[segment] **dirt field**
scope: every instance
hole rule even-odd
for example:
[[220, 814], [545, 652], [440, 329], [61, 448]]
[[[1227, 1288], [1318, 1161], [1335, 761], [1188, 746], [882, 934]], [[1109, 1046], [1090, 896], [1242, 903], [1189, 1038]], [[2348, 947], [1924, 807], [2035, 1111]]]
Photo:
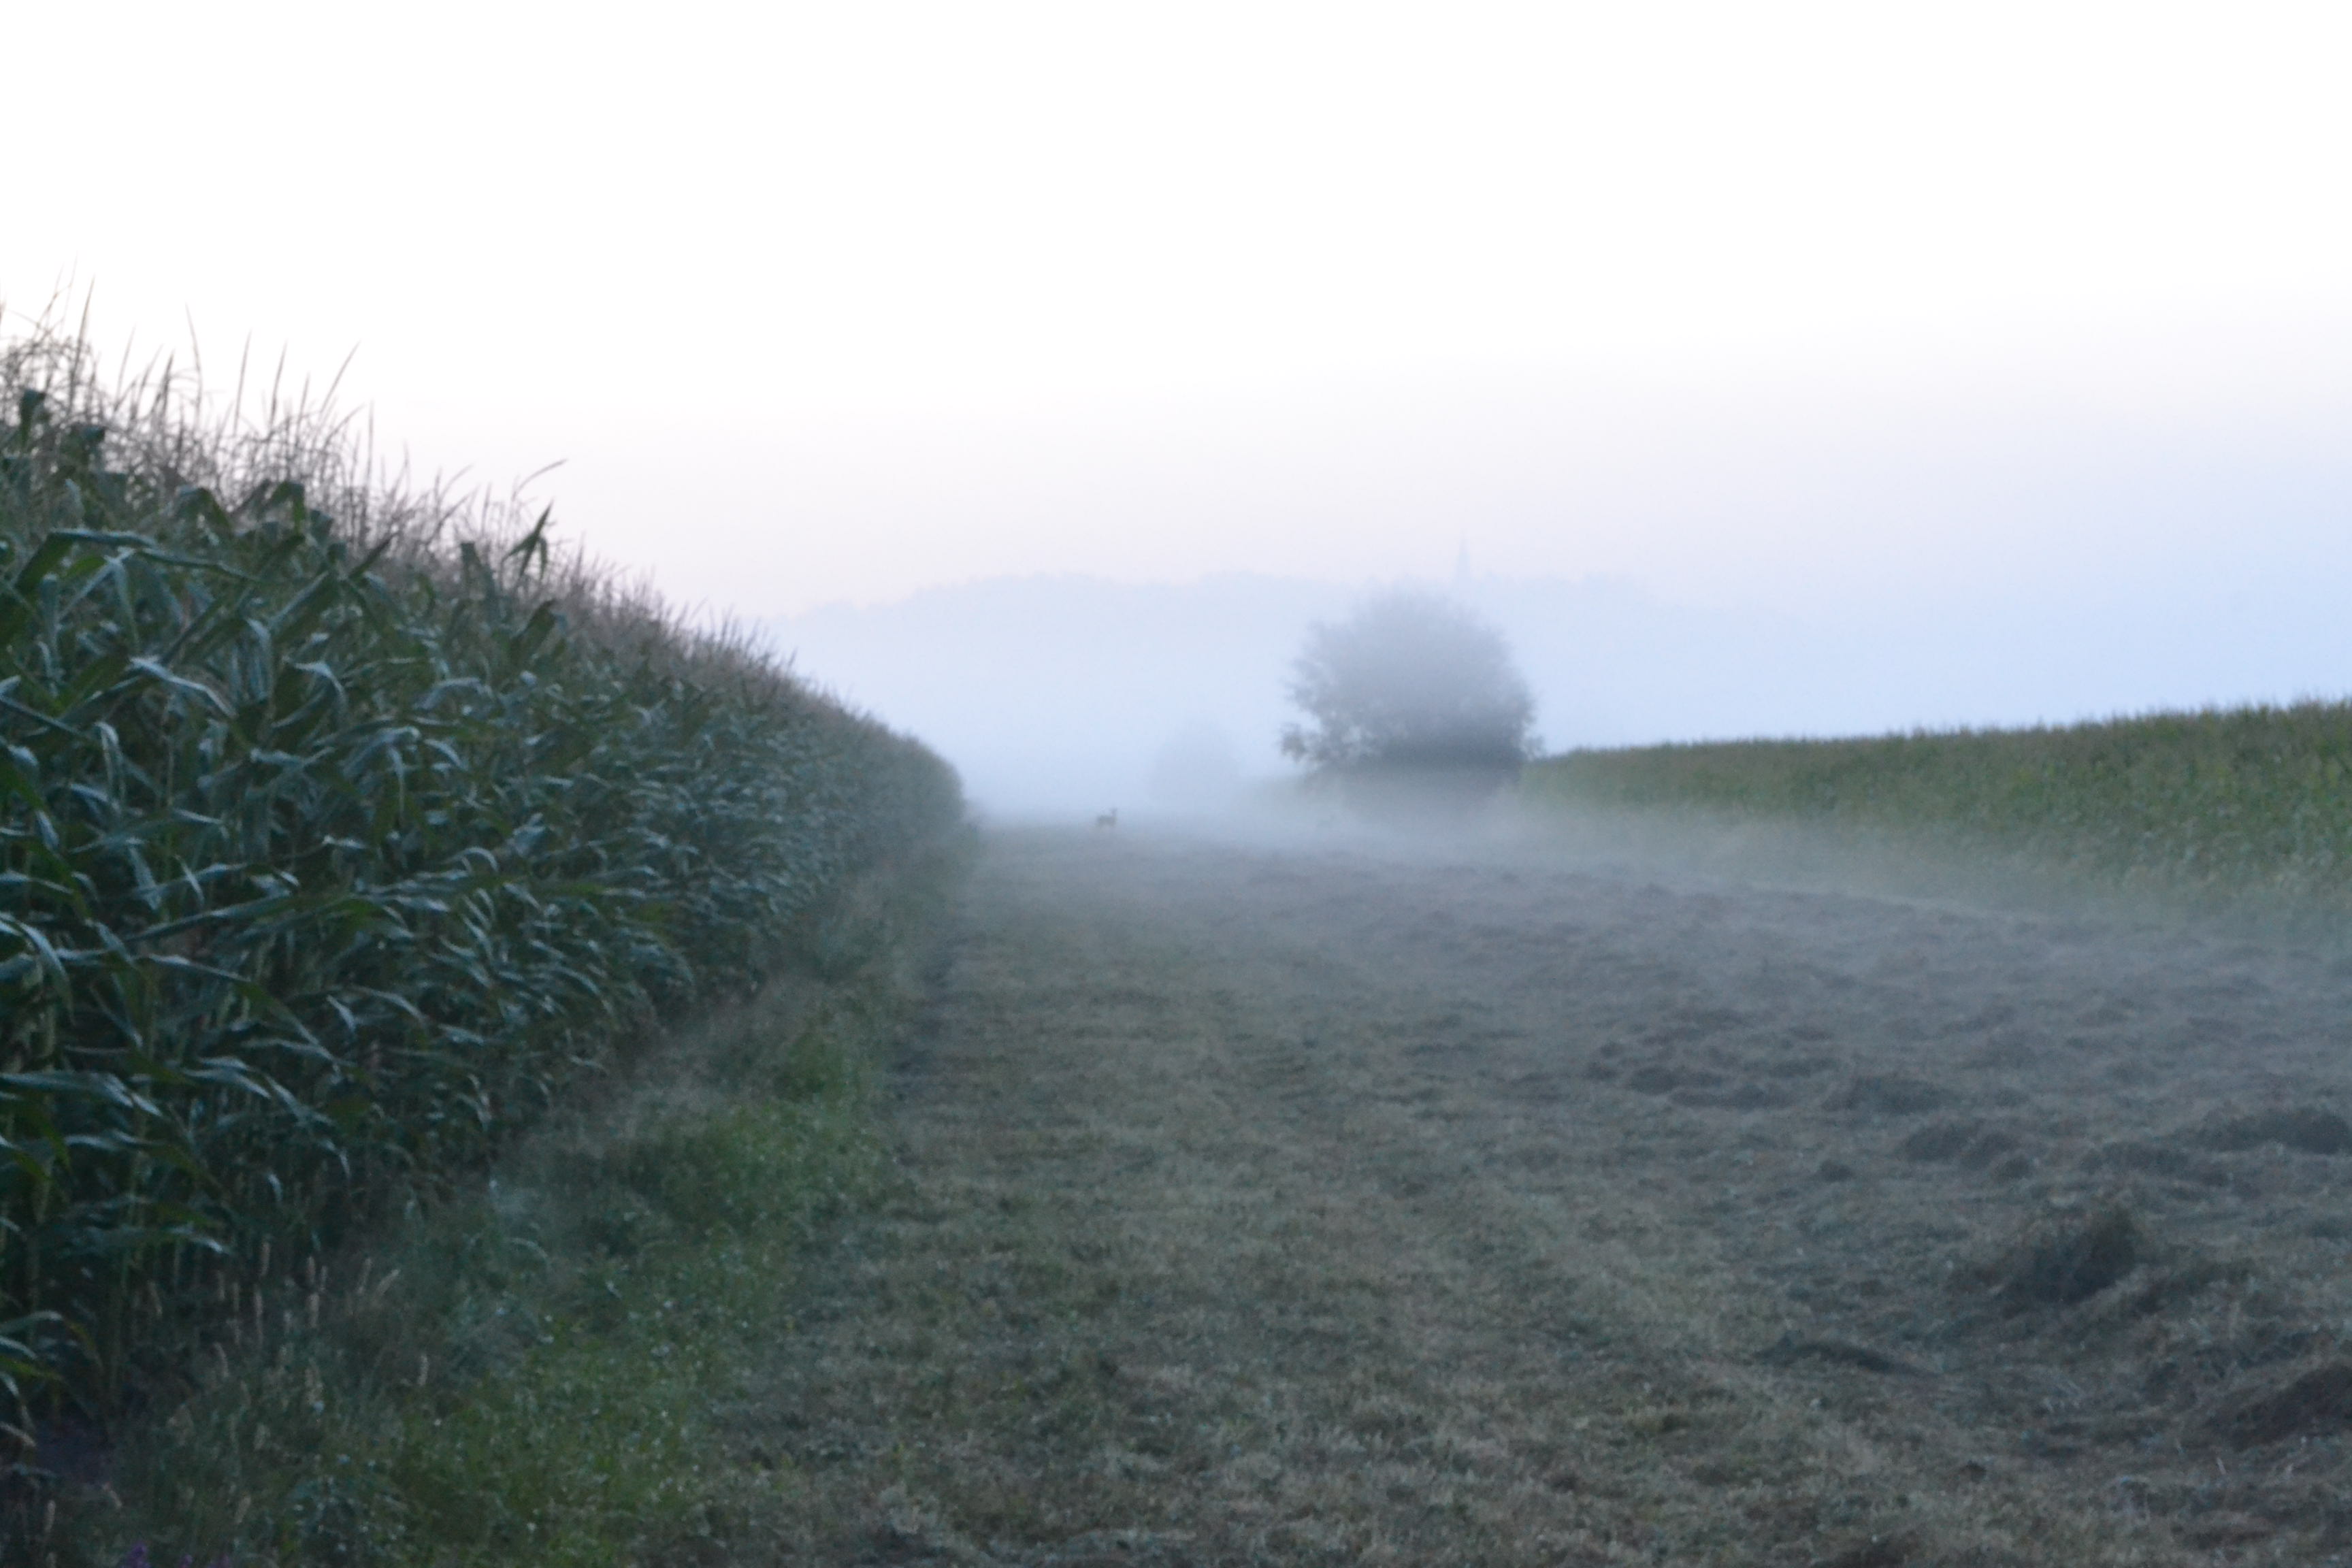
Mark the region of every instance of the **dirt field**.
[[1580, 865], [1528, 850], [1414, 856], [1367, 847], [1227, 847], [1120, 834], [998, 833], [977, 877], [935, 1019], [899, 1077], [900, 1199], [844, 1241], [793, 1341], [730, 1417], [736, 1461], [771, 1473], [794, 1560], [870, 1563], [2065, 1564], [2352, 1562], [2352, 967], [2326, 952], [2188, 931]]

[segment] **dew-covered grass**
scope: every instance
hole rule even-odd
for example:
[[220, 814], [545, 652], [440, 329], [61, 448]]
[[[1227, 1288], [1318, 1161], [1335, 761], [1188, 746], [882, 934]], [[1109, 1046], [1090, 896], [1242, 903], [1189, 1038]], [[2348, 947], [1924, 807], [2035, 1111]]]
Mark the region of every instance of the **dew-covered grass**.
[[[749, 1002], [725, 1008], [651, 1052], [632, 1082], [561, 1110], [498, 1161], [487, 1184], [265, 1285], [234, 1336], [200, 1363], [176, 1397], [129, 1429], [108, 1459], [104, 1488], [80, 1487], [57, 1538], [64, 1561], [111, 1565], [142, 1544], [155, 1562], [562, 1564], [692, 1557], [713, 1540], [754, 1532], [791, 1491], [792, 1478], [736, 1452], [727, 1428], [742, 1378], [794, 1332], [816, 1239], [837, 1215], [866, 1207], [889, 1174], [877, 1115], [880, 1073], [921, 998], [932, 907], [956, 869], [952, 853], [901, 868], [865, 906], [836, 910], [797, 963]], [[847, 930], [850, 957], [821, 959]]]

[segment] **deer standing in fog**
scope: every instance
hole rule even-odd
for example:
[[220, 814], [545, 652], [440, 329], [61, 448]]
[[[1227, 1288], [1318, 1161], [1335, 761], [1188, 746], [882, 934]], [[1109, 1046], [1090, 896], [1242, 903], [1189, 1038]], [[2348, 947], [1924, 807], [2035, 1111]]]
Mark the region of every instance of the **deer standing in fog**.
[[1107, 830], [1115, 829], [1118, 825], [1118, 809], [1114, 807], [1095, 817], [1095, 826], [1097, 830]]

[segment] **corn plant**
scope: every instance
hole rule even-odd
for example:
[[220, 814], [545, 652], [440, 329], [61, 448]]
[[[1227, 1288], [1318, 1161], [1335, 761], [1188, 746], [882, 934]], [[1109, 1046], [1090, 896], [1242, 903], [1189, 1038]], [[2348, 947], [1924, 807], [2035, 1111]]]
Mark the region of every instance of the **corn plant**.
[[695, 634], [551, 559], [546, 515], [517, 538], [453, 540], [449, 516], [353, 482], [338, 441], [236, 443], [156, 395], [111, 406], [89, 390], [79, 345], [43, 340], [0, 359], [16, 391], [0, 423], [0, 1385], [103, 1405], [135, 1373], [157, 1328], [268, 1269], [258, 1259], [314, 1252], [390, 1199], [433, 1190], [625, 1044], [651, 1015], [756, 981], [790, 926], [894, 842], [937, 832], [961, 811], [952, 773], [924, 749], [824, 701], [745, 647]]

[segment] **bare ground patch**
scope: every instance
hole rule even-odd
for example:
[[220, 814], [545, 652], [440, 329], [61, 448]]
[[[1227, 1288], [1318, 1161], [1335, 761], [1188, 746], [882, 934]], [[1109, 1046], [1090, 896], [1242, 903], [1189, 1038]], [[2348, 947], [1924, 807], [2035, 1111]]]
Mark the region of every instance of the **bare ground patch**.
[[2352, 977], [2324, 957], [2192, 934], [1552, 867], [1041, 836], [999, 836], [976, 880], [952, 976], [898, 1089], [901, 1181], [887, 1210], [850, 1233], [792, 1336], [727, 1414], [728, 1459], [772, 1477], [762, 1534], [785, 1560], [882, 1563], [2315, 1563], [2352, 1549], [2342, 1449], [2352, 1425], [2352, 1209], [2345, 1203]]

